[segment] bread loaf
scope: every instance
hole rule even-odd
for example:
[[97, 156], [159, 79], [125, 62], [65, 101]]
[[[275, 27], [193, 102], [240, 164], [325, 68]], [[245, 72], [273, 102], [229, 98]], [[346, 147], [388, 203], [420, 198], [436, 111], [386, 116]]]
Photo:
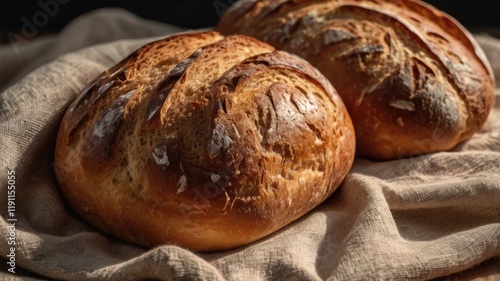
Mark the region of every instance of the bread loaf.
[[339, 185], [351, 167], [354, 158], [355, 136], [350, 118], [342, 101], [330, 84], [317, 70], [299, 57], [280, 51], [255, 39], [239, 35], [224, 37], [215, 32], [200, 32], [175, 35], [146, 45], [95, 79], [69, 107], [60, 125], [55, 152], [55, 171], [64, 197], [83, 218], [106, 232], [142, 245], [151, 246], [167, 243], [198, 251], [222, 250], [250, 243], [279, 229], [300, 217], [326, 199]]
[[227, 12], [215, 29], [224, 34], [246, 34], [267, 42], [277, 48], [297, 54], [307, 60], [327, 77], [339, 93], [349, 111], [356, 131], [357, 155], [378, 159], [393, 159], [452, 149], [459, 143], [469, 138], [483, 126], [493, 103], [494, 80], [491, 69], [484, 54], [470, 34], [456, 20], [423, 2], [408, 0], [265, 0], [260, 1], [242, 0]]

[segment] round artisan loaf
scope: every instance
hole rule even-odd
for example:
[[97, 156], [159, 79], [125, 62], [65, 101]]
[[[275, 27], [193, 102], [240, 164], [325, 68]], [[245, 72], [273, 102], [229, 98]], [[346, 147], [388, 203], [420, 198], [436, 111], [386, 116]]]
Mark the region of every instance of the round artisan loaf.
[[88, 221], [105, 231], [129, 241], [148, 246], [171, 243], [197, 251], [222, 250], [250, 243], [279, 229], [303, 215], [326, 199], [339, 185], [351, 167], [354, 158], [355, 136], [351, 120], [341, 99], [328, 81], [312, 66], [298, 57], [285, 53], [255, 39], [240, 35], [224, 37], [215, 32], [179, 34], [145, 45], [115, 66], [97, 77], [70, 106], [61, 123], [55, 151], [55, 170], [63, 194], [72, 207]]
[[226, 13], [216, 29], [223, 34], [246, 34], [267, 42], [277, 48], [297, 54], [307, 60], [327, 77], [339, 93], [348, 109], [356, 130], [357, 155], [378, 159], [393, 159], [451, 149], [477, 132], [485, 122], [493, 103], [494, 80], [491, 69], [484, 54], [470, 34], [454, 19], [424, 2], [405, 0], [266, 0], [258, 1], [244, 0], [239, 2]]

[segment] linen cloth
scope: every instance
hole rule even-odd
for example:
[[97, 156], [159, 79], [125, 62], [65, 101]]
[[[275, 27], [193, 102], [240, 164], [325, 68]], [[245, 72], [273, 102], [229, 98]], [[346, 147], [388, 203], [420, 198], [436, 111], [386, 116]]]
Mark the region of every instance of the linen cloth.
[[[93, 78], [144, 44], [181, 30], [173, 27], [140, 19], [124, 11], [109, 9], [87, 14], [68, 25], [59, 35], [16, 46], [0, 47], [0, 89], [7, 88], [0, 95], [0, 185], [1, 211], [0, 230], [1, 280], [141, 280], [145, 279], [166, 280], [376, 280], [421, 280], [447, 276], [495, 259], [500, 256], [500, 90], [496, 90], [496, 105], [483, 129], [471, 139], [451, 151], [392, 161], [379, 162], [358, 158], [342, 185], [331, 197], [308, 214], [279, 231], [250, 245], [227, 251], [212, 253], [194, 253], [172, 245], [166, 245], [150, 249], [131, 244], [104, 233], [84, 221], [67, 206], [58, 189], [52, 166], [55, 138], [61, 118], [69, 104]], [[7, 273], [6, 258], [9, 253], [7, 212], [7, 171], [15, 171], [16, 261], [16, 274]], [[500, 75], [500, 40], [478, 35], [478, 39], [492, 62], [496, 75]]]

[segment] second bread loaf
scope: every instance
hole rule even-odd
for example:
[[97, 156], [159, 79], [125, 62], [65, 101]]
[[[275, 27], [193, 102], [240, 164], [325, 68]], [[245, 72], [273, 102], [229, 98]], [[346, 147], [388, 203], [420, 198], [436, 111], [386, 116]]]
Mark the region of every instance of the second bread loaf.
[[469, 138], [483, 126], [492, 107], [494, 78], [484, 54], [472, 37], [456, 20], [423, 2], [408, 0], [374, 0], [370, 1], [348, 0], [270, 0], [254, 1], [244, 0], [237, 3], [223, 18], [216, 29], [224, 34], [240, 33], [253, 36], [278, 48], [300, 55], [320, 70], [330, 81], [342, 97], [351, 116], [356, 130], [358, 155], [379, 159], [392, 159], [452, 149], [459, 143]]

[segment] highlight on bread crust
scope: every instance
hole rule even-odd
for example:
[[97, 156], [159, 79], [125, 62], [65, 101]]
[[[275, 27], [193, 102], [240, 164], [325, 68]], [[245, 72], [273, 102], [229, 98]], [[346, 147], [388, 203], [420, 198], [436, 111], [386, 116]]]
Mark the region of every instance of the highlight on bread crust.
[[280, 51], [255, 39], [240, 35], [224, 37], [215, 32], [202, 32], [175, 35], [146, 45], [95, 79], [69, 107], [60, 125], [55, 152], [55, 171], [63, 194], [72, 207], [86, 220], [103, 230], [126, 240], [148, 246], [170, 243], [198, 251], [223, 250], [246, 244], [261, 238], [292, 222], [325, 200], [340, 184], [352, 165], [355, 146], [355, 135], [350, 118], [342, 101], [326, 78], [308, 63], [296, 56]]
[[339, 93], [347, 107], [356, 129], [357, 154], [376, 159], [393, 159], [452, 149], [459, 143], [470, 138], [485, 123], [493, 102], [494, 77], [484, 54], [473, 38], [456, 20], [423, 2], [410, 0], [266, 0], [259, 1], [241, 0], [226, 13], [215, 29], [223, 34], [246, 34], [266, 42], [277, 48], [299, 55], [307, 60], [327, 77]]

